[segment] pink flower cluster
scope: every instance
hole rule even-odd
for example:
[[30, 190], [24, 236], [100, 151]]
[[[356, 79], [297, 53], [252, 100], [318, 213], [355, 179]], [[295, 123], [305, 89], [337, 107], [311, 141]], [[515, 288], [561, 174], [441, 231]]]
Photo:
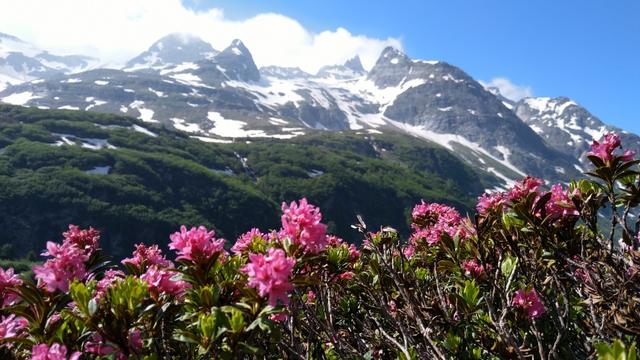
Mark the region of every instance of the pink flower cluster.
[[43, 287], [50, 292], [60, 291], [67, 292], [69, 288], [69, 283], [76, 279], [80, 280], [84, 279], [87, 274], [85, 263], [89, 258], [89, 252], [94, 248], [80, 248], [77, 243], [66, 238], [61, 245], [51, 242], [47, 242], [47, 251], [42, 254], [44, 256], [51, 256], [52, 258], [48, 260], [42, 265], [33, 266], [33, 270], [39, 286]]
[[197, 263], [206, 263], [217, 254], [225, 256], [224, 245], [225, 239], [215, 239], [215, 231], [209, 231], [203, 226], [197, 227], [192, 227], [189, 231], [184, 225], [180, 227], [180, 231], [170, 235], [171, 243], [170, 241], [169, 248], [176, 251], [178, 255], [177, 260], [183, 259]]
[[6, 270], [0, 268], [0, 303], [3, 307], [10, 306], [14, 304], [19, 300], [19, 296], [12, 290], [17, 286], [22, 285], [22, 280], [14, 273], [14, 269], [10, 268]]
[[69, 230], [63, 233], [64, 242], [72, 243], [89, 255], [91, 255], [94, 251], [98, 249], [98, 245], [100, 237], [99, 231], [91, 227], [88, 229], [80, 229], [77, 225], [69, 225]]
[[147, 267], [155, 265], [161, 267], [173, 267], [173, 263], [165, 258], [158, 246], [158, 245], [147, 246], [143, 243], [135, 245], [136, 248], [133, 253], [133, 257], [122, 260], [121, 263], [125, 265], [129, 264], [140, 270], [146, 269]]
[[464, 260], [461, 264], [461, 268], [463, 269], [464, 273], [466, 276], [470, 276], [477, 277], [483, 274], [484, 270], [484, 266], [478, 263], [475, 259], [470, 259], [472, 260]]
[[67, 348], [63, 345], [57, 344], [59, 343], [55, 343], [50, 346], [46, 344], [42, 344], [34, 345], [32, 349], [32, 355], [31, 360], [76, 360], [80, 359], [81, 353], [77, 352], [72, 353], [68, 358], [67, 355]]
[[249, 263], [240, 270], [248, 275], [248, 286], [255, 288], [260, 296], [268, 296], [269, 305], [276, 306], [279, 300], [286, 305], [290, 302], [286, 293], [294, 288], [289, 281], [296, 261], [292, 258], [288, 258], [282, 249], [278, 249], [270, 248], [267, 256], [260, 254], [249, 254]]
[[[611, 162], [614, 158], [614, 152], [617, 148], [621, 148], [621, 143], [620, 139], [618, 135], [614, 133], [607, 133], [601, 141], [594, 140], [591, 145], [591, 151], [587, 154], [593, 156], [600, 158], [603, 162], [607, 163]], [[623, 161], [628, 161], [632, 160], [635, 155], [635, 152], [630, 150], [625, 150], [623, 154], [619, 157]]]
[[413, 221], [412, 226], [414, 232], [411, 237], [410, 242], [414, 244], [421, 239], [425, 239], [427, 243], [431, 245], [439, 242], [441, 237], [445, 233], [453, 237], [460, 231], [461, 217], [459, 213], [451, 207], [445, 205], [434, 203], [429, 204], [423, 201], [415, 206], [412, 212]]
[[528, 176], [520, 182], [516, 182], [510, 190], [507, 195], [508, 200], [512, 202], [516, 202], [522, 200], [530, 194], [534, 192], [539, 194], [539, 188], [544, 182], [540, 179]]
[[545, 308], [538, 295], [535, 289], [521, 289], [516, 292], [512, 301], [512, 305], [521, 309], [527, 312], [527, 316], [531, 319], [535, 319], [541, 316], [546, 312]]
[[264, 234], [257, 228], [252, 228], [251, 230], [243, 234], [237, 239], [235, 244], [231, 249], [231, 251], [237, 254], [248, 250], [255, 240], [260, 239], [264, 241], [268, 236]]
[[579, 213], [570, 198], [568, 190], [564, 190], [561, 184], [554, 184], [551, 189], [551, 197], [545, 206], [547, 216], [549, 216], [553, 219], [559, 219], [559, 218], [579, 216]]
[[96, 291], [94, 297], [97, 301], [101, 300], [106, 293], [109, 287], [115, 282], [124, 279], [125, 275], [123, 271], [110, 269], [105, 271], [103, 278], [96, 283]]
[[318, 253], [324, 250], [328, 244], [326, 233], [326, 225], [321, 223], [322, 217], [319, 208], [312, 205], [307, 202], [306, 198], [302, 198], [297, 204], [294, 200], [291, 204], [282, 203], [282, 208], [283, 214], [281, 218], [283, 232], [291, 239], [294, 244], [301, 244], [305, 252], [312, 253]]
[[0, 322], [0, 340], [22, 336], [21, 332], [28, 326], [28, 322], [25, 318], [17, 317], [12, 314], [7, 316], [3, 316]]
[[192, 288], [189, 283], [178, 278], [180, 274], [170, 269], [163, 269], [156, 266], [150, 266], [145, 273], [140, 276], [140, 279], [146, 282], [152, 295], [157, 297], [161, 294], [166, 294], [174, 296], [181, 299], [187, 289]]
[[[85, 344], [84, 349], [85, 352], [95, 354], [101, 356], [106, 356], [114, 354], [117, 360], [126, 360], [127, 356], [115, 346], [108, 344], [100, 334], [94, 333], [89, 341]], [[133, 329], [129, 331], [128, 348], [134, 353], [139, 353], [142, 349], [141, 331], [137, 329]]]
[[476, 209], [479, 215], [484, 216], [491, 212], [497, 212], [501, 210], [503, 205], [506, 203], [506, 194], [502, 192], [497, 191], [489, 194], [485, 193], [478, 197], [478, 203], [477, 201]]

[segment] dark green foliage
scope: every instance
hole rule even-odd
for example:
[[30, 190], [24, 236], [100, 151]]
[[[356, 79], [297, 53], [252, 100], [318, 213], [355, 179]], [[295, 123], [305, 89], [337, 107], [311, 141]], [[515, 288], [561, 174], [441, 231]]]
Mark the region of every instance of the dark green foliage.
[[[69, 223], [94, 227], [104, 231], [102, 244], [107, 252], [117, 257], [127, 256], [135, 242], [155, 242], [164, 246], [168, 241], [168, 235], [180, 225], [213, 227], [231, 242], [254, 225], [266, 230], [280, 227], [277, 218], [281, 201], [292, 201], [304, 196], [322, 208], [331, 231], [352, 241], [357, 236], [350, 228], [357, 214], [361, 214], [372, 227], [392, 223], [406, 234], [409, 208], [422, 199], [450, 204], [463, 211], [468, 211], [484, 187], [477, 175], [443, 148], [407, 136], [396, 134], [375, 135], [350, 132], [332, 133], [320, 132], [285, 141], [269, 139], [229, 144], [203, 143], [184, 134], [150, 126], [132, 118], [87, 112], [40, 110], [2, 105], [0, 110], [0, 225], [4, 230], [0, 235], [0, 244], [11, 244], [9, 256], [16, 257], [41, 250], [47, 240], [56, 240]], [[87, 138], [104, 140], [116, 148], [95, 150], [82, 147]], [[159, 136], [153, 137], [134, 130], [132, 125], [143, 126]], [[75, 145], [54, 146], [61, 138], [64, 133]], [[107, 175], [86, 172], [97, 167], [110, 167]], [[248, 159], [245, 168], [240, 158]]]

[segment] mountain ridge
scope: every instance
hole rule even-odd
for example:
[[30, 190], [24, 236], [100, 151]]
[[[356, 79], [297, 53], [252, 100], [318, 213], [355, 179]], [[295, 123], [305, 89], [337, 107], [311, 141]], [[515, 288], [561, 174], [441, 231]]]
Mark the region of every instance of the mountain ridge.
[[[228, 142], [237, 139], [273, 138], [290, 139], [316, 129], [334, 131], [363, 130], [373, 134], [381, 132], [402, 132], [442, 145], [475, 168], [503, 180], [502, 188], [526, 174], [540, 177], [549, 182], [565, 182], [579, 173], [585, 146], [570, 151], [536, 130], [535, 116], [525, 112], [523, 101], [517, 104], [501, 96], [496, 89], [487, 88], [457, 67], [442, 61], [413, 60], [403, 52], [392, 47], [385, 48], [370, 71], [366, 72], [357, 56], [340, 65], [325, 66], [313, 75], [296, 68], [269, 66], [258, 69], [249, 50], [237, 39], [220, 53], [198, 37], [170, 34], [157, 41], [147, 50], [131, 60], [146, 66], [124, 68], [120, 70], [98, 70], [16, 85], [0, 93], [0, 100], [8, 103], [46, 108], [80, 109], [136, 116], [149, 123], [177, 129], [203, 141]], [[166, 56], [151, 58], [163, 60], [157, 64], [148, 61], [149, 55], [171, 50]], [[194, 51], [186, 43], [204, 51]]]

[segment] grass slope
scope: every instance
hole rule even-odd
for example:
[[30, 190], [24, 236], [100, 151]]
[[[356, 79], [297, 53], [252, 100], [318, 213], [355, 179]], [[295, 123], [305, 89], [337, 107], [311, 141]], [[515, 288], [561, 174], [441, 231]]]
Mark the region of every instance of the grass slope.
[[[406, 233], [409, 208], [421, 199], [448, 203], [463, 211], [468, 210], [484, 187], [481, 179], [475, 172], [443, 148], [408, 136], [397, 134], [369, 134], [353, 132], [319, 132], [289, 140], [262, 139], [224, 144], [205, 143], [178, 132], [157, 128], [128, 117], [77, 111], [42, 110], [0, 105], [0, 227], [0, 245], [5, 245], [7, 254], [13, 258], [40, 251], [47, 240], [57, 240], [68, 223], [95, 227], [103, 231], [103, 248], [116, 257], [126, 256], [137, 242], [156, 242], [166, 246], [169, 234], [181, 224], [211, 226], [230, 241], [254, 225], [268, 230], [279, 226], [279, 203], [305, 197], [321, 207], [330, 230], [350, 240], [357, 238], [349, 226], [360, 213], [372, 227], [389, 224]], [[86, 147], [93, 144], [108, 145], [112, 148], [91, 149]], [[156, 137], [140, 131], [140, 127], [150, 130]]]

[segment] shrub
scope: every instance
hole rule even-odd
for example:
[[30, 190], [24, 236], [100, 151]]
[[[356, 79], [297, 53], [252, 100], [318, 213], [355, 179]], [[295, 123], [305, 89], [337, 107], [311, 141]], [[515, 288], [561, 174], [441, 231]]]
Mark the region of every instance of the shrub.
[[[10, 269], [0, 271], [1, 316], [0, 321], [0, 344], [3, 358], [91, 359], [95, 358], [140, 359], [320, 358], [329, 359], [533, 358], [546, 359], [569, 358], [635, 359], [640, 332], [640, 258], [637, 217], [631, 215], [640, 202], [640, 175], [633, 152], [619, 152], [620, 142], [615, 134], [608, 134], [602, 142], [594, 142], [589, 158], [595, 168], [587, 174], [594, 179], [575, 181], [565, 187], [558, 184], [545, 191], [541, 180], [528, 177], [514, 184], [509, 190], [480, 196], [474, 217], [464, 217], [451, 207], [421, 202], [412, 210], [412, 235], [404, 242], [391, 226], [371, 231], [360, 217], [355, 227], [365, 239], [359, 248], [327, 233], [320, 210], [305, 200], [282, 205], [281, 229], [264, 232], [255, 228], [239, 237], [232, 247], [206, 228], [184, 228], [169, 237], [177, 260], [169, 261], [157, 246], [137, 245], [131, 257], [122, 261], [120, 270], [101, 255], [98, 231], [70, 226], [61, 243], [47, 243], [46, 263], [34, 266], [35, 279], [20, 278]], [[598, 218], [607, 215], [611, 221], [604, 228]]]

